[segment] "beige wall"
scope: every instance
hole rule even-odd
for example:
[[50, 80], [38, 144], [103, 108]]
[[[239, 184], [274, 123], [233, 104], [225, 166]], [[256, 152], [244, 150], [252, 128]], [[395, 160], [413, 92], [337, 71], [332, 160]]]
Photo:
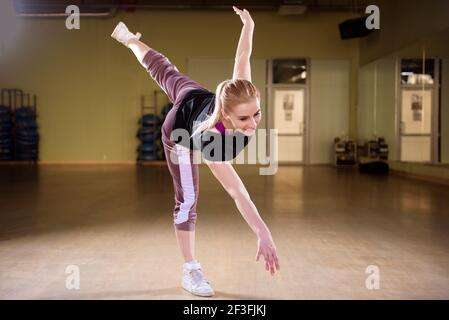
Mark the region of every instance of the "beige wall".
[[449, 58], [443, 59], [442, 76], [442, 89], [441, 104], [442, 102], [441, 109], [441, 124], [442, 122], [441, 131], [441, 139], [442, 143], [441, 158], [441, 163], [449, 164]]
[[395, 115], [396, 111], [396, 60], [391, 58], [386, 58], [377, 60], [361, 67], [359, 75], [358, 126], [358, 139], [361, 144], [365, 141], [370, 140], [376, 137], [384, 137], [388, 143], [389, 149], [389, 160], [397, 160], [397, 155], [396, 132], [397, 128]]
[[335, 154], [333, 142], [335, 137], [347, 136], [349, 127], [348, 123], [349, 105], [349, 99], [351, 90], [350, 85], [350, 61], [343, 59], [339, 60], [323, 59], [312, 59], [311, 64], [312, 74], [311, 89], [310, 122], [309, 126], [310, 132], [310, 163], [315, 164], [333, 164]]
[[[449, 28], [436, 32], [423, 37], [410, 44], [360, 67], [359, 75], [358, 126], [358, 135], [359, 139], [366, 139], [372, 136], [373, 133], [386, 137], [390, 147], [390, 160], [399, 160], [398, 146], [395, 140], [396, 131], [398, 130], [395, 119], [396, 105], [395, 89], [396, 87], [395, 81], [397, 76], [395, 63], [403, 58], [439, 57], [444, 59], [442, 72], [441, 103], [441, 163], [449, 163], [449, 116], [449, 97], [448, 63], [449, 59]], [[398, 43], [402, 40], [398, 38]]]
[[[359, 98], [358, 112], [359, 116], [359, 138], [364, 138], [370, 135], [372, 131], [377, 131], [390, 140], [390, 160], [398, 159], [396, 152], [397, 147], [394, 141], [395, 127], [394, 113], [395, 109], [394, 90], [394, 70], [393, 61], [402, 57], [416, 58], [437, 56], [445, 58], [449, 58], [449, 0], [430, 0], [426, 1], [414, 0], [378, 0], [371, 3], [379, 5], [381, 12], [381, 29], [367, 37], [360, 40], [360, 75]], [[447, 81], [446, 68], [443, 72], [442, 103], [442, 162], [448, 162], [448, 131], [449, 124], [447, 114]], [[376, 88], [377, 98], [373, 96], [374, 92], [368, 88], [367, 83], [374, 78], [374, 69], [383, 79], [377, 79], [378, 84]], [[369, 116], [373, 111], [374, 104], [384, 109], [381, 116], [374, 118]], [[382, 127], [373, 128], [375, 121], [382, 121]]]
[[[122, 20], [127, 23], [132, 31], [140, 31], [143, 35], [142, 40], [168, 56], [181, 72], [186, 72], [187, 57], [204, 56], [222, 58], [233, 58], [242, 24], [231, 11], [190, 11], [186, 10], [170, 11], [158, 10], [133, 13], [121, 13], [112, 19], [81, 19], [81, 30], [71, 32], [64, 27], [64, 19], [17, 19], [11, 14], [10, 1], [0, 1], [0, 87], [18, 87], [38, 95], [38, 109], [41, 140], [41, 161], [79, 161], [88, 160], [126, 161], [135, 159], [137, 143], [135, 136], [139, 111], [139, 99], [142, 94], [149, 95], [157, 87], [127, 49], [110, 38], [110, 34], [117, 21]], [[338, 30], [338, 23], [353, 16], [349, 14], [331, 13], [308, 14], [304, 16], [278, 16], [273, 12], [257, 11], [252, 14], [256, 24], [253, 52], [253, 58], [286, 57], [336, 58], [350, 59], [352, 63], [351, 85], [355, 88], [358, 62], [358, 40], [341, 41]], [[356, 101], [356, 90], [351, 90], [349, 119], [351, 131], [355, 132], [354, 108]]]

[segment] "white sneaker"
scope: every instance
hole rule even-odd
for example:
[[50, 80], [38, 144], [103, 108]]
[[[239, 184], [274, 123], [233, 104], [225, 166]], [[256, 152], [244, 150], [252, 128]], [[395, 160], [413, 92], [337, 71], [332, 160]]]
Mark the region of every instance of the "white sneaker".
[[213, 296], [215, 294], [208, 281], [204, 276], [202, 272], [200, 263], [196, 259], [191, 261], [183, 264], [183, 272], [182, 287], [187, 291], [195, 295], [206, 297]]
[[142, 35], [138, 32], [135, 34], [131, 33], [123, 22], [119, 22], [115, 28], [111, 36], [112, 37], [123, 44], [127, 47], [128, 47], [129, 40], [134, 38], [135, 39], [139, 40], [141, 36]]

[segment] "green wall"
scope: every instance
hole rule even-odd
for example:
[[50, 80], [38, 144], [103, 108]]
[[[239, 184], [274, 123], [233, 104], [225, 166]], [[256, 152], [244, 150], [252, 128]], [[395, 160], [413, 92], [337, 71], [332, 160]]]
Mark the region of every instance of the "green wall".
[[[135, 136], [140, 109], [140, 95], [150, 96], [157, 85], [137, 62], [131, 52], [111, 38], [110, 34], [119, 20], [125, 21], [133, 32], [140, 31], [143, 35], [142, 40], [169, 57], [179, 70], [186, 73], [188, 57], [204, 56], [233, 59], [241, 28], [241, 22], [231, 10], [227, 11], [154, 10], [129, 13], [122, 12], [110, 19], [81, 18], [81, 30], [66, 30], [64, 19], [18, 19], [14, 17], [10, 1], [0, 1], [0, 87], [16, 87], [38, 95], [38, 111], [41, 140], [40, 147], [40, 159], [47, 162], [88, 161], [135, 161], [137, 142]], [[354, 16], [350, 14], [334, 13], [309, 13], [304, 16], [280, 16], [270, 11], [257, 11], [252, 14], [256, 24], [253, 51], [253, 58], [264, 59], [274, 57], [345, 58], [351, 60], [351, 101], [349, 119], [350, 133], [356, 133], [355, 111], [358, 57], [358, 40], [341, 41], [338, 30], [338, 23]]]

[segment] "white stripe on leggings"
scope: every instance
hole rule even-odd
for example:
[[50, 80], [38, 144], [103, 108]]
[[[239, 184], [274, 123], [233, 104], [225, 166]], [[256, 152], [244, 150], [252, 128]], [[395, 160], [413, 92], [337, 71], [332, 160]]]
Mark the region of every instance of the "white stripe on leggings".
[[179, 168], [181, 184], [184, 202], [180, 205], [180, 209], [175, 220], [174, 219], [175, 224], [179, 224], [188, 221], [189, 217], [189, 212], [194, 204], [195, 200], [195, 196], [193, 180], [192, 172], [192, 168], [190, 160], [190, 150], [180, 145], [176, 144], [176, 153], [178, 157]]

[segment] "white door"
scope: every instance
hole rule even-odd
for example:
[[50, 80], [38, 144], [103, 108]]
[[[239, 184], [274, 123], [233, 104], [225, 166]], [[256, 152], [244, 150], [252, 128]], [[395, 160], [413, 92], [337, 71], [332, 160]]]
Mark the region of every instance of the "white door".
[[305, 101], [306, 93], [305, 88], [275, 88], [273, 91], [273, 128], [278, 130], [278, 161], [281, 163], [302, 163], [304, 160], [303, 152], [304, 146], [304, 119]]
[[401, 161], [418, 162], [430, 162], [432, 149], [432, 120], [433, 90], [429, 88], [402, 88], [401, 93], [401, 107], [400, 130], [401, 156]]

